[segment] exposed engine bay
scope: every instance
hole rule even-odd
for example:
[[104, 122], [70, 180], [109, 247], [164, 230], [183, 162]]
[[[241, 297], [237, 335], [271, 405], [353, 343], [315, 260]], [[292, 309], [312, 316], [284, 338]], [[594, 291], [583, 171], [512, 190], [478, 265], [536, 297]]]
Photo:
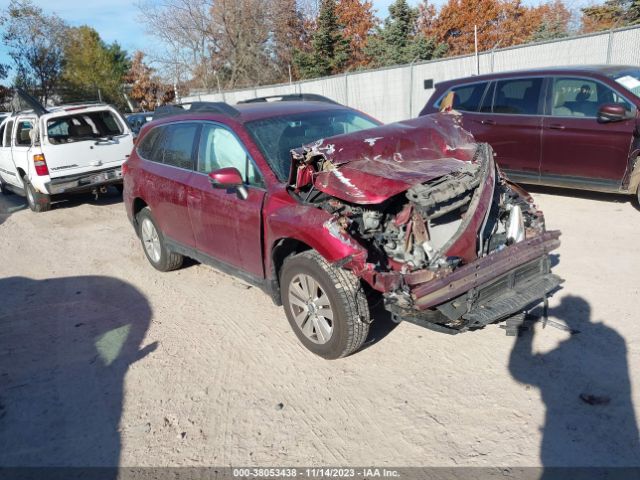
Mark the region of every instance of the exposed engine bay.
[[[485, 144], [478, 144], [460, 128], [453, 115], [438, 114], [431, 122], [436, 125], [436, 134], [411, 128], [404, 131], [401, 137], [393, 137], [392, 155], [370, 152], [354, 161], [340, 161], [335, 153], [340, 151], [339, 137], [334, 137], [335, 143], [321, 142], [294, 151], [290, 190], [301, 202], [321, 208], [333, 216], [325, 225], [335, 237], [362, 246], [367, 251], [366, 267], [375, 274], [400, 274], [403, 280], [382, 291], [387, 309], [402, 319], [432, 327], [434, 323], [451, 333], [486, 324], [499, 319], [494, 316], [472, 319], [463, 317], [473, 311], [484, 287], [473, 286], [463, 299], [449, 295], [432, 295], [433, 300], [426, 302], [416, 294], [426, 283], [443, 279], [461, 267], [487, 257], [491, 260], [507, 248], [541, 236], [545, 231], [544, 218], [527, 193], [507, 180], [495, 165], [491, 148]], [[529, 270], [531, 279], [542, 276], [547, 280], [535, 299], [540, 299], [560, 283], [560, 279], [550, 274], [547, 256], [544, 252], [535, 259], [536, 267]], [[364, 138], [370, 148], [383, 139], [380, 133], [377, 138]], [[554, 248], [559, 232], [544, 248]], [[517, 276], [518, 267], [509, 273]], [[452, 306], [455, 300], [464, 305]]]

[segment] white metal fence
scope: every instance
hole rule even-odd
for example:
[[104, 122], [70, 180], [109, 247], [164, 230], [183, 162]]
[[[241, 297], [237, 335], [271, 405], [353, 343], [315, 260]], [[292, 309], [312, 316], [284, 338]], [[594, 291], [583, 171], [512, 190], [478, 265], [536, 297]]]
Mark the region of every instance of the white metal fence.
[[[258, 96], [279, 95], [291, 93], [314, 93], [323, 95], [349, 106], [365, 112], [385, 122], [391, 122], [413, 117], [417, 115], [434, 90], [425, 88], [425, 80], [431, 80], [435, 83], [476, 74], [476, 60], [474, 55], [469, 55], [383, 69], [348, 73], [306, 81], [223, 92], [194, 92], [182, 101], [225, 101], [232, 104], [242, 100]], [[640, 66], [640, 27], [635, 27], [553, 41], [520, 46], [479, 53], [479, 70], [481, 74], [495, 72], [541, 67], [594, 64], [619, 64]]]

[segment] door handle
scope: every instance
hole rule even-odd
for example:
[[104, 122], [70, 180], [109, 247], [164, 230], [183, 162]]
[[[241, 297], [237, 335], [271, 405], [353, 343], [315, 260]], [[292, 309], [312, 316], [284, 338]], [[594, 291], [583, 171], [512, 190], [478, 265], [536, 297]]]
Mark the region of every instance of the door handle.
[[484, 125], [494, 125], [497, 123], [494, 120], [486, 119], [482, 120], [479, 122]]
[[565, 126], [561, 124], [552, 124], [547, 128], [551, 129], [560, 130], [564, 130], [565, 128]]

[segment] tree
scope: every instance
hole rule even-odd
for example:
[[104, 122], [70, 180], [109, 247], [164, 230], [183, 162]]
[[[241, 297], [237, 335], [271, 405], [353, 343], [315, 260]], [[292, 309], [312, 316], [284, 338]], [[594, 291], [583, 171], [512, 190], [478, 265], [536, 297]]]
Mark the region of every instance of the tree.
[[[272, 7], [272, 13], [270, 18], [272, 34], [272, 51], [271, 56], [280, 73], [280, 80], [288, 79], [289, 73], [289, 69], [294, 66], [294, 57], [296, 50], [300, 49], [307, 40], [307, 33], [302, 12], [298, 9], [298, 2], [295, 0], [282, 0], [273, 2]], [[291, 76], [297, 76], [294, 68]]]
[[323, 0], [320, 9], [315, 30], [311, 36], [310, 47], [305, 51], [298, 50], [294, 56], [294, 61], [302, 77], [310, 78], [334, 74], [342, 71], [349, 58], [349, 43], [343, 35], [343, 27], [339, 22], [335, 0]]
[[173, 87], [163, 83], [156, 77], [153, 69], [144, 62], [144, 52], [137, 51], [134, 55], [129, 71], [125, 77], [129, 98], [137, 103], [140, 109], [144, 111], [153, 111], [158, 106], [169, 102], [173, 100], [175, 95]]
[[64, 46], [64, 65], [62, 78], [65, 88], [62, 94], [64, 101], [75, 101], [89, 99], [101, 99], [123, 106], [122, 84], [129, 67], [129, 62], [126, 54], [117, 43], [106, 45], [95, 30], [87, 26], [68, 28]]
[[530, 39], [532, 41], [540, 41], [551, 40], [566, 37], [569, 33], [569, 24], [571, 17], [571, 13], [562, 0], [554, 0], [553, 2], [541, 5], [534, 9], [535, 14], [539, 15], [539, 25]]
[[640, 24], [640, 0], [607, 0], [603, 4], [587, 7], [582, 9], [582, 31], [587, 33], [621, 27]]
[[412, 62], [418, 60], [429, 60], [443, 55], [445, 50], [444, 45], [438, 43], [433, 36], [426, 36], [420, 29], [419, 18], [420, 10], [409, 6], [405, 0], [398, 0], [389, 7], [389, 15], [385, 20], [382, 28], [378, 28], [375, 34], [370, 38], [366, 52], [373, 59], [372, 64], [376, 66], [385, 66]]
[[540, 26], [541, 13], [522, 4], [520, 0], [448, 0], [437, 16], [427, 23], [425, 33], [435, 36], [439, 41], [447, 44], [449, 53], [453, 55], [468, 54], [473, 52], [475, 47], [474, 32], [474, 25], [478, 29], [478, 50], [490, 50], [498, 46], [505, 47], [523, 43], [529, 40]]
[[48, 101], [59, 81], [63, 62], [63, 51], [62, 47], [64, 35], [67, 29], [66, 25], [57, 15], [45, 15], [41, 8], [37, 7], [29, 0], [11, 0], [4, 14], [3, 24], [4, 28], [3, 39], [14, 65], [16, 73], [15, 84], [23, 87], [40, 97], [45, 105]]
[[343, 26], [342, 31], [343, 36], [349, 43], [349, 58], [346, 65], [348, 69], [353, 68], [365, 67], [371, 62], [371, 58], [366, 54], [366, 50], [369, 38], [374, 28], [378, 25], [379, 21], [375, 16], [372, 2], [368, 0], [339, 0], [336, 4], [336, 12], [339, 24]]
[[269, 6], [260, 0], [217, 0], [211, 8], [212, 24], [211, 31], [216, 41], [216, 48], [213, 54], [213, 65], [225, 82], [228, 88], [256, 85], [273, 81], [277, 76], [277, 70], [273, 68], [273, 62], [268, 51], [268, 44], [270, 37]]
[[214, 0], [165, 0], [161, 2], [149, 0], [143, 0], [138, 4], [139, 14], [138, 18], [146, 27], [146, 32], [159, 40], [158, 48], [148, 52], [154, 63], [159, 65], [165, 75], [180, 84], [187, 78], [192, 79], [194, 84], [202, 88], [210, 88], [216, 86], [216, 81], [211, 64], [211, 55], [216, 49], [216, 40], [213, 34], [212, 27], [211, 9], [214, 4]]

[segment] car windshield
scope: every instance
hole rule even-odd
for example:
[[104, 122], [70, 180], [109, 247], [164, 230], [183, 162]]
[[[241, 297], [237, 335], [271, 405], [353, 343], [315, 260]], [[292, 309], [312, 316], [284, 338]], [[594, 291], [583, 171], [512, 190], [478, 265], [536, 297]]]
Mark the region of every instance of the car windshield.
[[327, 137], [348, 133], [375, 127], [381, 124], [350, 110], [328, 110], [324, 111], [268, 118], [249, 122], [245, 126], [258, 145], [270, 166], [280, 181], [286, 181], [290, 172], [291, 158], [290, 154], [291, 150]]
[[613, 77], [615, 81], [637, 97], [640, 97], [640, 69], [635, 69], [616, 73]]

